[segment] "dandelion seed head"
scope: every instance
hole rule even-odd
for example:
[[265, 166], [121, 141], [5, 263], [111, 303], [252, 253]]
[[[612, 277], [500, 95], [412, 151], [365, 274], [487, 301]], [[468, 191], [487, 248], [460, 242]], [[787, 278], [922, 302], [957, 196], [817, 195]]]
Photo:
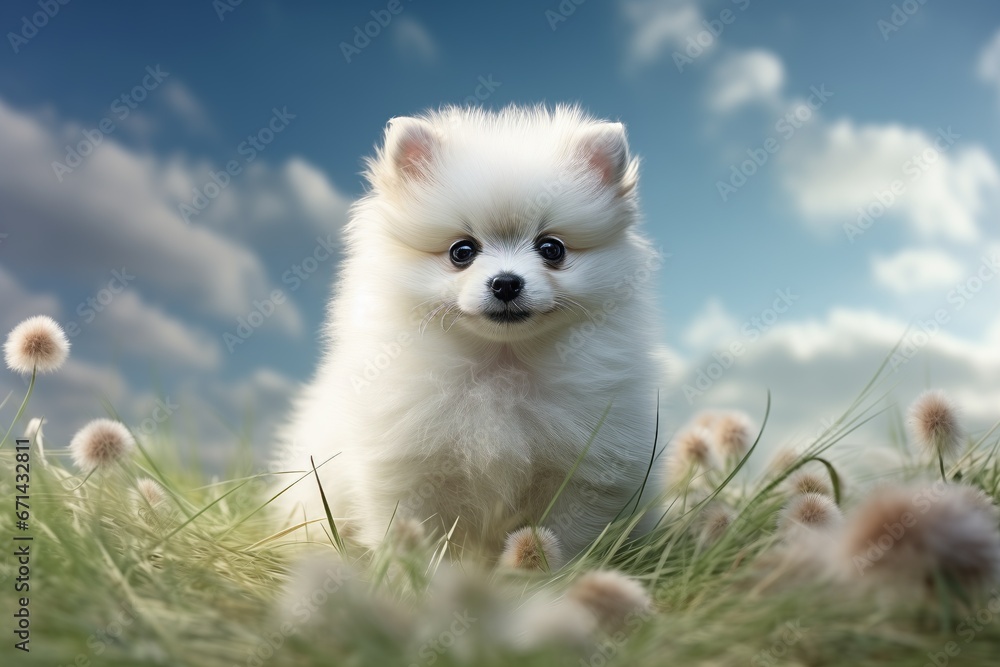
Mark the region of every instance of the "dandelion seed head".
[[674, 456], [683, 465], [692, 467], [715, 468], [716, 464], [714, 454], [713, 436], [707, 429], [699, 427], [693, 427], [681, 433], [675, 440]]
[[795, 494], [819, 494], [831, 497], [834, 495], [833, 487], [828, 475], [817, 473], [812, 471], [798, 470], [787, 478], [785, 485], [789, 492]]
[[961, 445], [962, 432], [959, 424], [957, 410], [953, 403], [943, 392], [932, 390], [922, 393], [911, 405], [908, 412], [908, 422], [912, 435], [920, 447], [927, 453], [934, 457], [940, 456], [947, 457], [956, 454]]
[[49, 316], [34, 316], [23, 321], [13, 328], [8, 335], [4, 348], [6, 364], [12, 371], [27, 375], [36, 370], [40, 373], [52, 372], [60, 368], [68, 357], [70, 344], [62, 328]]
[[818, 529], [832, 528], [840, 524], [843, 518], [841, 510], [827, 494], [806, 492], [798, 495], [791, 499], [779, 514], [778, 523], [779, 529], [789, 531], [797, 528]]
[[548, 528], [527, 526], [508, 534], [503, 552], [500, 559], [500, 564], [505, 567], [516, 569], [541, 570], [547, 569], [552, 570], [558, 569], [563, 563], [563, 557], [561, 545], [556, 535]]
[[572, 586], [567, 593], [567, 598], [574, 600], [592, 613], [600, 628], [610, 633], [620, 630], [627, 625], [632, 616], [646, 617], [652, 613], [653, 607], [651, 597], [644, 587], [635, 580], [617, 571], [611, 570], [595, 570], [582, 575]]
[[695, 415], [695, 417], [690, 421], [692, 426], [711, 430], [719, 419], [721, 413], [716, 410], [704, 410]]
[[74, 462], [80, 469], [89, 472], [109, 465], [128, 455], [135, 446], [135, 440], [127, 428], [120, 422], [104, 418], [91, 421], [77, 432], [71, 441], [69, 448]]
[[939, 483], [922, 486], [888, 486], [877, 489], [857, 508], [845, 526], [843, 569], [855, 578], [872, 573], [877, 581], [889, 581], [911, 587], [932, 587], [940, 576], [970, 591], [993, 585], [1000, 579], [1000, 534], [995, 507], [968, 486]]
[[138, 497], [137, 499], [141, 506], [156, 509], [164, 504], [167, 500], [167, 494], [160, 484], [149, 478], [140, 478], [136, 483], [135, 491]]
[[714, 422], [711, 427], [714, 443], [717, 447], [721, 458], [742, 458], [747, 452], [754, 437], [752, 421], [745, 413], [737, 411], [728, 411], [720, 415]]
[[704, 509], [700, 520], [699, 543], [704, 546], [714, 544], [725, 534], [735, 517], [735, 510], [720, 502], [713, 502]]
[[510, 645], [519, 651], [529, 651], [548, 646], [566, 647], [583, 650], [590, 646], [597, 624], [596, 620], [591, 611], [575, 600], [565, 597], [554, 599], [544, 594], [536, 594], [512, 613], [505, 614], [506, 626], [505, 631]]

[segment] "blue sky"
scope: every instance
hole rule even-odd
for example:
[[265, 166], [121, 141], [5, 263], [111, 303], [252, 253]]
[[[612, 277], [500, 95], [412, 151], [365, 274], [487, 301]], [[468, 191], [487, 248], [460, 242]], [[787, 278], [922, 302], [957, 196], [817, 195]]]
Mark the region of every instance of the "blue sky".
[[[625, 121], [633, 150], [644, 161], [640, 191], [649, 235], [672, 256], [656, 279], [673, 373], [664, 382], [668, 416], [679, 423], [701, 406], [736, 404], [759, 414], [764, 388], [775, 391], [775, 439], [798, 439], [847, 404], [908, 324], [944, 311], [947, 322], [901, 366], [895, 380], [902, 403], [928, 384], [944, 386], [964, 404], [972, 429], [1000, 418], [1000, 279], [960, 298], [956, 289], [993, 270], [982, 259], [1000, 251], [997, 198], [1000, 183], [1000, 6], [985, 0], [949, 2], [790, 2], [655, 0], [517, 3], [432, 3], [419, 0], [369, 3], [243, 3], [220, 15], [217, 2], [202, 2], [66, 4], [34, 31], [23, 23], [41, 10], [36, 2], [8, 2], [0, 11], [0, 206], [0, 327], [40, 311], [79, 326], [70, 367], [40, 385], [33, 409], [48, 418], [48, 437], [59, 446], [109, 398], [129, 421], [142, 423], [158, 394], [180, 402], [177, 418], [217, 460], [226, 458], [237, 433], [253, 413], [252, 440], [264, 452], [290, 392], [310, 375], [318, 353], [315, 337], [336, 268], [336, 253], [316, 262], [299, 288], [287, 276], [308, 257], [328, 256], [351, 201], [363, 191], [358, 171], [389, 118], [481, 95], [483, 104], [578, 102], [596, 115]], [[227, 346], [224, 335], [278, 288], [284, 299], [245, 342]], [[734, 342], [745, 349], [702, 396], [683, 391]], [[184, 220], [181, 211], [231, 160], [239, 169], [206, 208]], [[896, 180], [898, 194], [862, 235], [845, 231], [862, 207], [874, 211]], [[374, 16], [391, 19], [348, 62], [343, 49]], [[52, 169], [89, 134], [101, 143], [68, 173]], [[755, 172], [723, 201], [718, 183], [729, 182], [734, 166]], [[787, 310], [762, 327], [780, 289], [796, 296]], [[270, 125], [273, 140], [255, 149], [246, 141]], [[699, 40], [704, 47], [679, 69], [677, 55]], [[118, 294], [113, 270], [136, 276]], [[4, 375], [0, 390], [24, 386]]]

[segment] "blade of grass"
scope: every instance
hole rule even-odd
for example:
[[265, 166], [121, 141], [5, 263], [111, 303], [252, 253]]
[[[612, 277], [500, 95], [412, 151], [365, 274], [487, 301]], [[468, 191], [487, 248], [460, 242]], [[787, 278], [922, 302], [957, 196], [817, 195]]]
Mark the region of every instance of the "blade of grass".
[[35, 383], [36, 375], [36, 370], [33, 369], [29, 383], [29, 385], [24, 398], [10, 425], [2, 439], [0, 439], [0, 447], [1, 449], [6, 442], [18, 420], [20, 419], [24, 412], [32, 394]]
[[321, 499], [332, 534], [335, 545], [341, 555], [346, 556], [346, 549], [341, 536], [338, 530], [327, 500], [326, 495], [318, 475], [318, 471], [312, 456], [310, 456], [310, 463], [321, 495]]
[[613, 399], [604, 410], [587, 442], [571, 468], [568, 472], [560, 486], [540, 518], [538, 524], [543, 526], [549, 514], [560, 496], [577, 470], [591, 447], [613, 404]]
[[[297, 479], [252, 511], [237, 521], [224, 532], [220, 535], [218, 539], [222, 539], [291, 488], [310, 475], [311, 471], [303, 474]], [[248, 482], [262, 477], [271, 475], [273, 473], [262, 473], [245, 478]], [[321, 463], [319, 467], [321, 467], [341, 453], [338, 452]], [[306, 521], [301, 525], [307, 525], [313, 521]]]

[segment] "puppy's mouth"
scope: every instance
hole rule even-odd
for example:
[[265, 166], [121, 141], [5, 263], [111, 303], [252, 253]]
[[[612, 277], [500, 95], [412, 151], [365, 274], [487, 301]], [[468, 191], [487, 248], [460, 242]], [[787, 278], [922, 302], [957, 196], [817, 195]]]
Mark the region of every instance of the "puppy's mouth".
[[525, 310], [514, 310], [509, 308], [501, 311], [493, 311], [485, 312], [484, 315], [493, 322], [501, 324], [513, 324], [525, 321], [532, 316], [532, 312]]

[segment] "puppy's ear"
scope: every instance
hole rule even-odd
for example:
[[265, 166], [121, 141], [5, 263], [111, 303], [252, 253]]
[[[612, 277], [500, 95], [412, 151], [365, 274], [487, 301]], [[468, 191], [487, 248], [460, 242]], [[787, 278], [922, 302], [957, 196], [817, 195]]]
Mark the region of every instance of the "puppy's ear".
[[628, 144], [623, 124], [615, 122], [599, 122], [584, 128], [578, 140], [579, 155], [586, 167], [596, 173], [603, 185], [614, 188], [622, 195], [627, 194], [634, 188], [636, 166], [630, 161]]
[[433, 126], [425, 120], [411, 117], [398, 117], [391, 120], [386, 130], [384, 158], [391, 172], [396, 176], [403, 179], [421, 179], [426, 177], [432, 164], [440, 143], [440, 138]]

